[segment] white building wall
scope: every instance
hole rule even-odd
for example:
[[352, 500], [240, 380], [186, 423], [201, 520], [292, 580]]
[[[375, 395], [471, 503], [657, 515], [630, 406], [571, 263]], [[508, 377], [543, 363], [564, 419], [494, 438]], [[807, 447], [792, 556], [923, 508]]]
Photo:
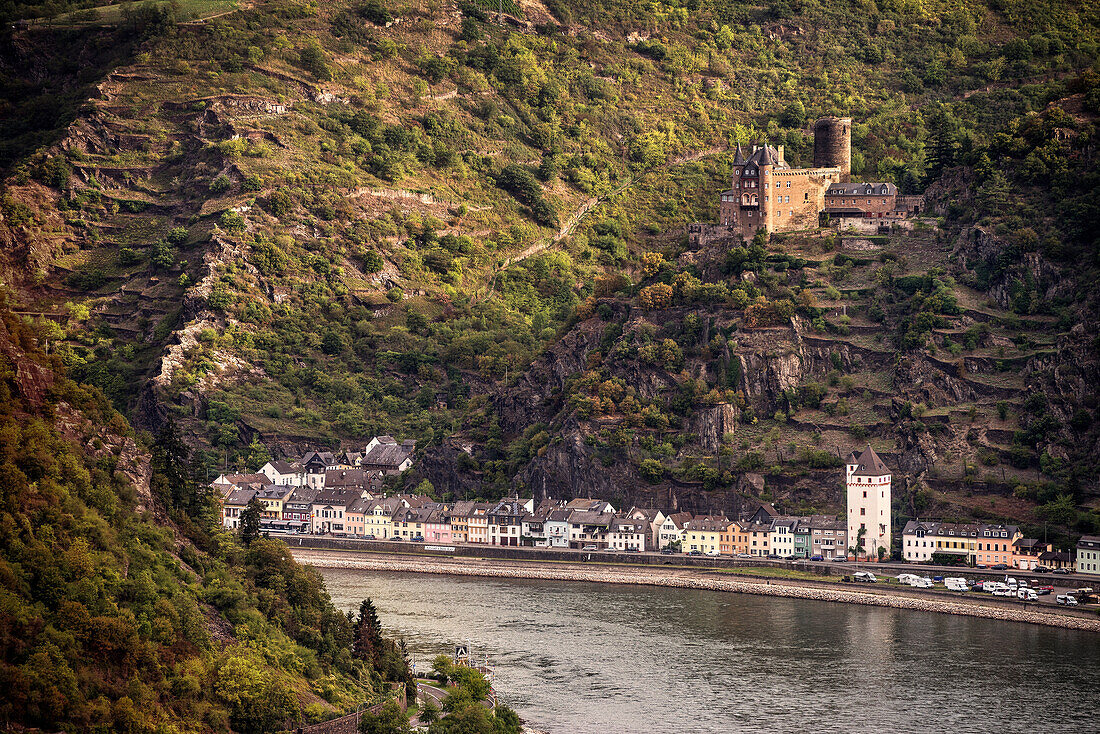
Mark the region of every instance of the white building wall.
[[861, 525], [867, 527], [864, 536], [864, 551], [869, 557], [877, 558], [877, 548], [884, 547], [889, 554], [891, 543], [891, 497], [892, 475], [864, 476], [855, 474], [855, 466], [847, 465], [847, 505], [848, 545], [854, 548], [858, 541]]

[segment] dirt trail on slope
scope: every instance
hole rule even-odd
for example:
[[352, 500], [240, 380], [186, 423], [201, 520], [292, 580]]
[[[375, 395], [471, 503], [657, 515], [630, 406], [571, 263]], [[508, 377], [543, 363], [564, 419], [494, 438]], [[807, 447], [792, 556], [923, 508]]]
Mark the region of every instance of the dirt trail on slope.
[[[518, 253], [507, 258], [496, 268], [490, 282], [489, 290], [483, 298], [490, 298], [494, 294], [496, 274], [502, 270], [548, 249], [551, 245], [556, 244], [571, 234], [590, 212], [596, 206], [617, 196], [635, 183], [637, 179], [631, 175], [625, 182], [610, 192], [585, 200], [561, 226], [555, 235], [540, 239]], [[728, 150], [728, 146], [712, 146], [704, 149], [672, 158], [664, 164], [642, 171], [642, 176], [652, 172], [699, 160], [706, 157], [719, 154]], [[475, 295], [471, 303], [476, 303], [483, 299]]]

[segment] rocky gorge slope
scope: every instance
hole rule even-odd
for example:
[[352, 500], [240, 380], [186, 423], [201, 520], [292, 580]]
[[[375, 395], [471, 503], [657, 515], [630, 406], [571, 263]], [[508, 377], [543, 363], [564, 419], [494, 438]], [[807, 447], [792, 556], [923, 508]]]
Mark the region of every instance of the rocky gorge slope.
[[[733, 511], [745, 501], [774, 500], [785, 509], [834, 511], [839, 504], [836, 456], [870, 441], [900, 473], [899, 511], [965, 518], [996, 517], [1084, 532], [1096, 519], [1095, 289], [1090, 289], [1097, 78], [1088, 70], [1096, 32], [1085, 10], [1050, 15], [1050, 29], [1035, 34], [1014, 4], [933, 11], [882, 8], [869, 19], [838, 7], [805, 8], [799, 24], [776, 17], [782, 8], [698, 8], [643, 17], [616, 3], [575, 2], [521, 7], [498, 24], [476, 4], [303, 4], [270, 0], [200, 23], [160, 15], [118, 24], [20, 27], [0, 50], [8, 77], [0, 134], [12, 155], [3, 180], [2, 263], [5, 283], [72, 377], [99, 388], [140, 427], [156, 431], [171, 415], [211, 471], [267, 451], [279, 456], [383, 433], [419, 440], [420, 472], [444, 496], [496, 496], [516, 488], [544, 495], [597, 494], [632, 502]], [[797, 164], [809, 156], [808, 121], [827, 113], [853, 114], [856, 176], [893, 180], [912, 193], [927, 188], [933, 216], [912, 232], [871, 239], [812, 233], [690, 251], [683, 224], [713, 218], [715, 193], [728, 186], [731, 144], [769, 137]], [[58, 89], [73, 103], [43, 116], [44, 137], [30, 141], [20, 123]], [[53, 62], [62, 43], [81, 64]]]

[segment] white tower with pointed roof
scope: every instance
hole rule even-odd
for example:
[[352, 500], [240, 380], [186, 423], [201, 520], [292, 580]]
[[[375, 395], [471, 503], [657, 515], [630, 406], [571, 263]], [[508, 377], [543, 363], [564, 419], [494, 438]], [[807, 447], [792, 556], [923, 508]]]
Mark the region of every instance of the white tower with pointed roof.
[[853, 452], [846, 462], [847, 520], [849, 546], [859, 548], [859, 543], [862, 538], [862, 548], [857, 551], [857, 557], [878, 560], [880, 547], [888, 558], [891, 548], [891, 494], [892, 474], [869, 445], [862, 453]]

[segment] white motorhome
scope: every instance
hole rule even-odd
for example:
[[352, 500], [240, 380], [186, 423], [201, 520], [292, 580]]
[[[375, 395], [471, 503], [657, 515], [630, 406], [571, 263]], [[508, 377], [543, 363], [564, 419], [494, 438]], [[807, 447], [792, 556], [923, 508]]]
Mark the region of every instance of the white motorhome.
[[944, 579], [944, 585], [948, 590], [965, 592], [969, 590], [969, 588], [965, 578], [957, 577], [948, 577]]

